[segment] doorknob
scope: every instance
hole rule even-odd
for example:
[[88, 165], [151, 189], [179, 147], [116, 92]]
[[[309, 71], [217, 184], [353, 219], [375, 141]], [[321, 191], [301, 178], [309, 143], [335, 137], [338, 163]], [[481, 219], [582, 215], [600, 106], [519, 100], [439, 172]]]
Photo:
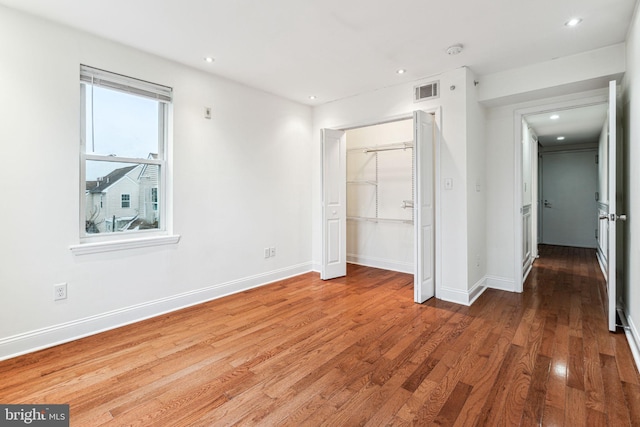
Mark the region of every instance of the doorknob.
[[600, 215], [599, 218], [601, 220], [617, 221], [615, 220], [626, 221], [627, 219], [627, 215], [625, 214], [619, 214], [621, 215], [615, 214], [609, 214], [607, 215]]
[[551, 208], [552, 205], [551, 204], [548, 200], [544, 200], [544, 207], [547, 208]]

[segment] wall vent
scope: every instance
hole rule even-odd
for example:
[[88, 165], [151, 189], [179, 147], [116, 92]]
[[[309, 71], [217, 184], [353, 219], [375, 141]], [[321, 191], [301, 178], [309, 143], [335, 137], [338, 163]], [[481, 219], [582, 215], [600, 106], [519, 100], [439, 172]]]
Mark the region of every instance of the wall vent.
[[414, 87], [414, 102], [422, 101], [428, 99], [433, 99], [439, 97], [439, 81], [435, 81], [426, 84]]

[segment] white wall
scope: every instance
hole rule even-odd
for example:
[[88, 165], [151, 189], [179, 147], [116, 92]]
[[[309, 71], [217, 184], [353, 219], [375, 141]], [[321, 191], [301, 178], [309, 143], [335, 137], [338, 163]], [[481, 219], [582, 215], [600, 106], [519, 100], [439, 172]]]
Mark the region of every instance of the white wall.
[[[314, 110], [314, 134], [316, 138], [316, 146], [314, 150], [313, 221], [313, 261], [319, 265], [322, 243], [321, 237], [320, 156], [320, 129], [325, 128], [343, 129], [378, 123], [401, 117], [409, 117], [414, 110], [437, 110], [436, 124], [441, 132], [439, 165], [441, 181], [436, 183], [440, 188], [440, 200], [436, 210], [440, 211], [440, 229], [444, 238], [440, 240], [441, 264], [436, 266], [441, 281], [440, 298], [460, 301], [468, 297], [469, 289], [475, 284], [468, 272], [468, 239], [474, 240], [472, 252], [484, 247], [481, 229], [472, 238], [468, 231], [468, 191], [469, 179], [474, 183], [482, 177], [483, 160], [481, 156], [471, 159], [477, 169], [468, 172], [468, 132], [473, 132], [473, 139], [477, 151], [482, 152], [484, 133], [482, 129], [481, 106], [476, 106], [471, 119], [467, 121], [468, 96], [467, 91], [473, 91], [473, 73], [465, 67], [415, 82], [394, 86], [318, 106]], [[439, 79], [441, 86], [440, 98], [413, 103], [413, 86]], [[444, 178], [453, 179], [453, 190], [442, 190]], [[481, 206], [485, 202], [473, 200], [474, 205]], [[472, 223], [473, 227], [483, 228], [484, 222], [480, 225]]]
[[[402, 209], [403, 200], [413, 201], [413, 149], [408, 149], [365, 153], [362, 149], [398, 143], [413, 142], [413, 120], [404, 120], [349, 130], [346, 133], [347, 151], [347, 217], [383, 218], [379, 222], [355, 220], [347, 220], [347, 262], [409, 273], [413, 273], [414, 232], [412, 223], [404, 222], [385, 222], [384, 219], [411, 221], [413, 211], [411, 207]], [[376, 181], [376, 185], [363, 183], [362, 181]]]
[[568, 95], [607, 86], [608, 81], [621, 78], [625, 71], [625, 43], [618, 44], [551, 60], [519, 68], [502, 71], [480, 77], [479, 94], [479, 100], [484, 104], [491, 107], [527, 102], [531, 100]]
[[[626, 244], [625, 263], [626, 267], [625, 276], [626, 289], [623, 293], [626, 314], [631, 325], [636, 345], [640, 344], [640, 264], [637, 260], [640, 260], [640, 169], [638, 165], [640, 161], [640, 122], [637, 118], [640, 114], [640, 16], [636, 10], [627, 40], [627, 70], [624, 81], [624, 128], [625, 190], [625, 201], [628, 218], [628, 222], [624, 223]], [[640, 368], [640, 360], [636, 352], [636, 363]]]
[[[133, 49], [0, 7], [0, 81], [3, 96], [0, 105], [0, 193], [5, 201], [0, 212], [3, 235], [0, 241], [0, 284], [4, 296], [0, 300], [0, 358], [118, 325], [311, 269], [311, 210], [317, 194], [311, 191], [312, 145], [310, 108]], [[182, 237], [177, 245], [77, 256], [68, 247], [79, 242], [79, 64], [84, 64], [174, 87], [172, 162], [170, 168], [173, 174], [173, 231]], [[53, 302], [53, 284], [68, 282], [68, 300]], [[276, 246], [276, 258], [263, 259], [263, 247]], [[203, 119], [204, 106], [213, 107], [213, 120]], [[37, 193], [38, 206], [31, 203]]]

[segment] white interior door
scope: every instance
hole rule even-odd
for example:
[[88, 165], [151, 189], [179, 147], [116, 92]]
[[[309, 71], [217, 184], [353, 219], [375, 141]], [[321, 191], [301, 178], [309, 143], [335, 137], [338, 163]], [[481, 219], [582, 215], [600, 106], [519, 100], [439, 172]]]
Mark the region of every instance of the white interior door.
[[346, 137], [344, 131], [322, 129], [322, 229], [323, 239], [321, 274], [321, 279], [326, 280], [346, 275]]
[[415, 186], [414, 203], [415, 239], [414, 276], [414, 302], [421, 303], [435, 295], [434, 265], [435, 245], [434, 216], [434, 139], [433, 116], [422, 111], [415, 111], [414, 116], [414, 154]]
[[608, 217], [602, 218], [608, 222], [608, 254], [607, 259], [608, 325], [610, 331], [616, 331], [617, 288], [620, 284], [619, 281], [621, 268], [618, 259], [617, 232], [619, 220], [626, 220], [626, 216], [618, 214], [619, 191], [618, 184], [618, 163], [617, 104], [616, 82], [612, 80], [609, 84], [608, 138], [608, 157], [607, 161], [608, 193]]

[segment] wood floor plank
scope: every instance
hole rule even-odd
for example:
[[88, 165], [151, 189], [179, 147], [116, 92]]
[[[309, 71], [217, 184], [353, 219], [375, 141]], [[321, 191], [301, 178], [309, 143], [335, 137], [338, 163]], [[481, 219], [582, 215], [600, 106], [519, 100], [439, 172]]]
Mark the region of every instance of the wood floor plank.
[[539, 354], [532, 375], [532, 381], [529, 388], [528, 394], [525, 400], [525, 404], [522, 416], [521, 426], [538, 426], [542, 425], [544, 404], [546, 392], [546, 385], [548, 380], [549, 372], [551, 365], [551, 359], [543, 354]]
[[0, 362], [0, 403], [70, 403], [72, 426], [165, 426], [268, 425], [307, 426], [364, 425], [368, 426], [441, 425], [470, 426], [530, 425], [559, 426], [572, 425], [640, 426], [640, 378], [623, 333], [613, 334], [607, 331], [604, 282], [592, 250], [543, 246], [521, 294], [487, 289], [470, 308], [434, 298], [421, 305], [413, 303], [412, 275], [349, 264], [347, 277], [322, 282], [316, 273], [305, 274], [55, 347]]
[[622, 382], [623, 393], [624, 393], [626, 404], [629, 409], [630, 420], [631, 420], [633, 426], [640, 426], [640, 386], [635, 384], [631, 384], [626, 382]]

